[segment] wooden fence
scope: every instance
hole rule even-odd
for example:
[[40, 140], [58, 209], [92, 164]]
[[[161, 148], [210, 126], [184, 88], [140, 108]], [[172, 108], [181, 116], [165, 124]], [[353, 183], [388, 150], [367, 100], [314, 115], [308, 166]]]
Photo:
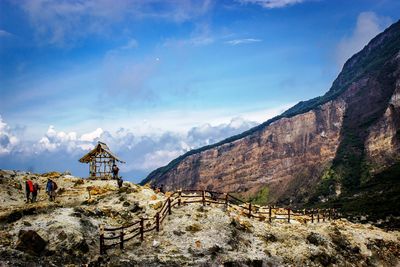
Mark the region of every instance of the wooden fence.
[[[100, 254], [106, 253], [107, 249], [119, 246], [122, 251], [126, 242], [134, 238], [139, 238], [140, 242], [144, 240], [144, 233], [152, 231], [160, 232], [160, 226], [167, 216], [172, 214], [172, 208], [186, 204], [193, 203], [202, 203], [204, 207], [208, 203], [231, 207], [237, 210], [249, 218], [255, 218], [264, 221], [272, 222], [274, 220], [283, 220], [289, 223], [292, 219], [305, 223], [309, 222], [314, 223], [337, 218], [337, 211], [334, 209], [324, 209], [296, 210], [289, 208], [280, 208], [272, 206], [260, 206], [245, 202], [228, 193], [223, 193], [211, 191], [199, 190], [180, 190], [173, 193], [168, 197], [154, 217], [148, 218], [142, 218], [129, 224], [114, 228], [107, 228], [102, 224], [99, 229], [100, 235]], [[112, 242], [107, 245], [106, 242]]]

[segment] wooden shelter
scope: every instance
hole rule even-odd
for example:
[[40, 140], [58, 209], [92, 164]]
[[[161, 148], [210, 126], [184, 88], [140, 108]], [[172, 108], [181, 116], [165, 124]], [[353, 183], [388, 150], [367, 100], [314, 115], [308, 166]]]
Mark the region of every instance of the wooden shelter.
[[115, 162], [126, 163], [119, 159], [115, 154], [111, 152], [108, 146], [104, 143], [99, 141], [96, 147], [80, 159], [79, 162], [84, 163], [89, 163], [89, 168], [90, 178], [111, 179], [112, 175], [112, 166], [117, 163]]

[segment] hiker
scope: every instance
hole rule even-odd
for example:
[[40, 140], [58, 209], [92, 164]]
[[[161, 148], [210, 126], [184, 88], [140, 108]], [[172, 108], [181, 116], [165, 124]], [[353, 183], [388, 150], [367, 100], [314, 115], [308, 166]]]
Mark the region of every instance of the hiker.
[[162, 183], [159, 188], [159, 192], [164, 193], [165, 193], [164, 190], [163, 186], [164, 188], [164, 186]]
[[33, 184], [31, 180], [27, 180], [25, 183], [26, 199], [26, 201], [27, 203], [32, 202], [31, 197], [30, 199], [30, 194], [33, 193], [34, 189]]
[[39, 185], [36, 181], [33, 185], [32, 200], [32, 202], [36, 202], [37, 200], [37, 196], [38, 192], [40, 189]]
[[119, 169], [115, 163], [114, 163], [112, 167], [113, 180], [114, 179], [118, 179], [118, 175]]
[[120, 188], [121, 188], [123, 184], [123, 180], [122, 177], [119, 177], [117, 181], [119, 189]]
[[57, 186], [57, 184], [53, 181], [50, 179], [48, 179], [46, 187], [46, 192], [47, 192], [49, 196], [49, 200], [52, 201], [56, 200], [55, 199], [56, 192]]

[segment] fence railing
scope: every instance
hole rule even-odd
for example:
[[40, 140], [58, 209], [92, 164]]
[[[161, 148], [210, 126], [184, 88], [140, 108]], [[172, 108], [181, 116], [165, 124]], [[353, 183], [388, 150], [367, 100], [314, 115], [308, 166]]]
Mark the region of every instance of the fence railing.
[[[100, 254], [104, 254], [108, 249], [119, 246], [121, 250], [124, 249], [124, 244], [131, 239], [138, 237], [140, 241], [144, 241], [144, 233], [156, 230], [159, 233], [161, 224], [167, 216], [172, 214], [172, 208], [186, 204], [193, 203], [202, 203], [202, 205], [211, 204], [223, 205], [227, 208], [230, 207], [237, 210], [249, 218], [255, 218], [264, 221], [272, 222], [274, 220], [283, 220], [289, 223], [293, 219], [305, 223], [309, 222], [314, 223], [323, 222], [337, 218], [338, 215], [335, 209], [307, 209], [298, 210], [287, 208], [283, 208], [272, 206], [263, 206], [255, 205], [251, 203], [247, 203], [228, 193], [224, 193], [212, 191], [200, 190], [180, 190], [173, 193], [166, 199], [161, 208], [154, 217], [146, 218], [142, 218], [129, 224], [123, 225], [119, 227], [111, 228], [106, 228], [102, 223], [99, 228], [100, 236]], [[106, 242], [112, 242], [107, 245]]]

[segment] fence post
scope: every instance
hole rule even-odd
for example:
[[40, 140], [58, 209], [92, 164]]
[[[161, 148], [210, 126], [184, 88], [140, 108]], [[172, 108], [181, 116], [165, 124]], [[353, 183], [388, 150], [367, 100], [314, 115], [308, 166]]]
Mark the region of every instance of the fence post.
[[229, 193], [225, 193], [225, 206], [227, 209], [228, 205], [228, 201]]
[[252, 205], [253, 204], [249, 203], [249, 209], [248, 207], [249, 211], [248, 217], [251, 218], [251, 213]]
[[144, 239], [144, 218], [141, 218], [140, 225], [140, 241], [143, 241]]
[[269, 221], [271, 224], [272, 220], [272, 209], [270, 205], [269, 207]]
[[121, 229], [120, 240], [120, 249], [123, 250], [124, 248], [124, 235], [123, 228]]
[[203, 189], [202, 194], [202, 198], [203, 206], [205, 206], [205, 192]]
[[160, 228], [160, 215], [158, 211], [156, 214], [156, 231], [159, 232]]
[[320, 218], [319, 209], [317, 209], [317, 222], [319, 223], [320, 222]]
[[181, 206], [181, 197], [182, 189], [179, 189], [178, 194], [178, 206]]
[[168, 202], [167, 206], [169, 215], [171, 215], [171, 201], [170, 197], [168, 197], [167, 202]]
[[288, 209], [288, 223], [290, 223], [290, 213], [291, 209], [289, 207]]
[[104, 242], [104, 224], [100, 224], [99, 226], [100, 240], [100, 255], [103, 255], [105, 251]]
[[311, 222], [314, 223], [314, 209], [312, 209], [311, 212]]
[[326, 211], [324, 208], [322, 215], [323, 216], [322, 219], [324, 223], [325, 221]]

